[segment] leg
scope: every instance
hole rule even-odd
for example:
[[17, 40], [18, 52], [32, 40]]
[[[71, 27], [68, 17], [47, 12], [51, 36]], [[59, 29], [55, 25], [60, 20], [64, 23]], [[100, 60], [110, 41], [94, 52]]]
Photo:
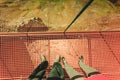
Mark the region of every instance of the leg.
[[41, 79], [45, 78], [45, 74], [48, 64], [48, 60], [47, 62], [45, 56], [41, 56], [42, 62], [43, 63], [39, 64], [39, 66], [33, 71], [29, 77], [29, 80], [43, 80]]
[[79, 62], [79, 64], [83, 71], [86, 73], [87, 77], [90, 77], [92, 75], [99, 74], [101, 73], [97, 70], [87, 65], [83, 62], [83, 56], [81, 56]]
[[53, 65], [52, 69], [49, 74], [48, 77], [48, 79], [46, 80], [64, 80], [64, 71], [60, 63], [59, 64], [60, 60], [60, 57], [58, 55]]
[[70, 65], [68, 65], [64, 57], [63, 56], [62, 60], [67, 73], [70, 79], [71, 80], [84, 80], [84, 79], [83, 75], [74, 70]]

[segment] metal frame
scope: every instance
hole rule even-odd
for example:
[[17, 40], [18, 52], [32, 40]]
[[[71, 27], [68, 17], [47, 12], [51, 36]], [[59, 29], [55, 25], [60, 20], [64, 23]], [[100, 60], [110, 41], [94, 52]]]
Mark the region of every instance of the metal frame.
[[32, 40], [39, 40], [37, 39], [42, 40], [47, 40], [62, 39], [74, 39], [89, 38], [101, 38], [101, 35], [100, 34], [101, 32], [104, 37], [109, 37], [113, 32], [114, 34], [113, 35], [117, 34], [115, 35], [118, 37], [120, 37], [120, 31], [101, 31], [103, 32], [96, 31], [92, 31], [90, 32], [66, 32], [66, 34], [65, 34], [62, 32], [41, 32], [43, 33], [39, 32], [38, 33], [34, 32], [30, 32], [16, 33], [0, 33], [0, 39], [3, 40], [14, 40], [12, 39], [17, 40], [29, 40], [27, 39]]

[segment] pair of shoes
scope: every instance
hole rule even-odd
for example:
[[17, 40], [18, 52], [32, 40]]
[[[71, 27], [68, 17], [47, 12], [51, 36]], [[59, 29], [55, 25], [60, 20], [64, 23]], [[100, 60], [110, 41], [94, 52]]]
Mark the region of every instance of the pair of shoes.
[[[65, 65], [67, 63], [64, 56], [63, 58], [62, 56], [62, 63]], [[79, 57], [80, 61], [84, 62], [83, 61], [84, 59], [82, 55]]]
[[[46, 61], [46, 57], [45, 56], [41, 54], [41, 61], [43, 61], [41, 62]], [[56, 58], [55, 62], [60, 62], [61, 58], [58, 54], [58, 56]]]

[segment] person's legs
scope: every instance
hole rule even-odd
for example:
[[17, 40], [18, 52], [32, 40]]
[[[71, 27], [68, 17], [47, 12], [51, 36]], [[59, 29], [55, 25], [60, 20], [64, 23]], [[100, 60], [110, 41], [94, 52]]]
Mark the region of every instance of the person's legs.
[[84, 79], [83, 75], [79, 73], [75, 70], [68, 64], [67, 63], [64, 57], [62, 57], [62, 61], [64, 65], [66, 71], [70, 79], [71, 80], [84, 80]]
[[81, 56], [79, 62], [79, 64], [82, 69], [85, 73], [87, 77], [91, 77], [89, 76], [99, 74], [101, 73], [97, 70], [87, 65], [83, 62], [83, 56]]
[[60, 63], [60, 56], [57, 56], [57, 57], [52, 67], [52, 69], [49, 74], [48, 77], [48, 79], [46, 80], [64, 80], [64, 71]]
[[39, 65], [31, 74], [28, 79], [31, 80], [41, 80], [46, 77], [45, 74], [48, 64], [48, 60], [47, 62], [45, 56], [41, 55], [41, 61], [42, 61], [40, 65], [39, 63]]

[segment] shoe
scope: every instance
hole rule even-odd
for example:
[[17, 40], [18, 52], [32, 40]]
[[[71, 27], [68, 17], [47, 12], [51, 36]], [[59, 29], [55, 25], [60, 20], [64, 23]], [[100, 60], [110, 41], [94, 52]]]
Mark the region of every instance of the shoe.
[[67, 63], [66, 62], [65, 58], [63, 56], [62, 59], [63, 64]]
[[41, 59], [42, 63], [44, 61], [46, 61], [46, 57], [45, 56], [41, 54]]
[[85, 58], [81, 55], [79, 58], [80, 61], [83, 61], [84, 59]]
[[60, 62], [61, 60], [61, 58], [58, 54], [55, 61], [56, 62]]

